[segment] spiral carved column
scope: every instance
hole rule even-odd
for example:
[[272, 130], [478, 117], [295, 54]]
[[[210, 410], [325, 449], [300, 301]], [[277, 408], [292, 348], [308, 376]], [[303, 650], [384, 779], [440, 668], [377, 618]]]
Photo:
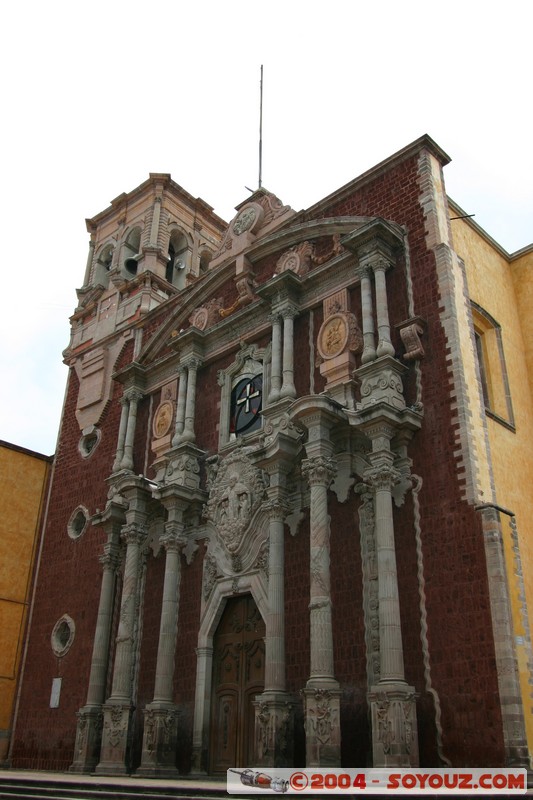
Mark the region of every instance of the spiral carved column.
[[334, 459], [324, 456], [316, 456], [302, 461], [302, 474], [307, 477], [311, 489], [310, 506], [310, 606], [310, 677], [303, 692], [305, 700], [306, 766], [340, 766], [340, 696], [339, 685], [334, 676], [332, 619], [330, 585], [330, 522], [327, 498], [328, 487], [337, 472]]
[[269, 580], [268, 589], [269, 609], [266, 619], [265, 656], [265, 688], [263, 694], [255, 698], [255, 717], [256, 765], [263, 767], [283, 767], [292, 765], [293, 753], [293, 698], [286, 693], [284, 571], [284, 519], [289, 509], [286, 503], [278, 497], [266, 501], [261, 508], [269, 515]]
[[126, 555], [119, 624], [116, 646], [111, 696], [104, 707], [102, 742], [100, 761], [96, 770], [98, 774], [127, 773], [127, 765], [129, 736], [133, 706], [132, 688], [132, 673], [135, 655], [137, 606], [142, 549], [146, 536], [145, 520], [128, 523], [123, 529], [122, 538], [126, 544]]

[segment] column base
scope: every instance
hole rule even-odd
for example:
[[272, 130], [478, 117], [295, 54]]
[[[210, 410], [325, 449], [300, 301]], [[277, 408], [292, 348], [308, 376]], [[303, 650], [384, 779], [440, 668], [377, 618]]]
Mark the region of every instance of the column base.
[[129, 755], [129, 734], [133, 710], [130, 704], [109, 703], [103, 706], [103, 724], [100, 760], [95, 770], [97, 775], [121, 775], [129, 773], [128, 765]]
[[147, 706], [144, 711], [144, 729], [141, 765], [136, 771], [135, 775], [150, 777], [175, 777], [179, 774], [176, 765], [177, 736], [178, 728], [178, 711], [176, 706], [172, 704], [159, 705], [154, 703]]
[[75, 773], [93, 773], [100, 759], [103, 719], [102, 706], [86, 706], [77, 711], [77, 724], [73, 763], [69, 766], [69, 771]]
[[340, 700], [341, 692], [336, 681], [325, 682], [322, 686], [318, 681], [308, 682], [307, 686], [303, 691], [306, 740], [306, 766], [311, 767], [329, 766], [333, 767], [341, 766]]
[[416, 696], [414, 688], [405, 684], [385, 682], [372, 687], [368, 695], [371, 712], [373, 756], [373, 767], [415, 767], [419, 765], [418, 739], [416, 709]]
[[254, 701], [255, 711], [255, 753], [254, 764], [259, 767], [289, 767], [293, 765], [294, 757], [294, 698], [286, 692], [267, 692], [257, 696]]

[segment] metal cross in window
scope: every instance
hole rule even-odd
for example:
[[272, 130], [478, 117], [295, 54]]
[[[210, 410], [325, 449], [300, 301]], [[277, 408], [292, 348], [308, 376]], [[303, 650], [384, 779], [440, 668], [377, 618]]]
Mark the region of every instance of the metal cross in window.
[[250, 413], [250, 400], [260, 396], [260, 392], [257, 389], [252, 393], [253, 384], [250, 382], [245, 385], [245, 395], [236, 401], [238, 405], [246, 404], [244, 409], [246, 413]]

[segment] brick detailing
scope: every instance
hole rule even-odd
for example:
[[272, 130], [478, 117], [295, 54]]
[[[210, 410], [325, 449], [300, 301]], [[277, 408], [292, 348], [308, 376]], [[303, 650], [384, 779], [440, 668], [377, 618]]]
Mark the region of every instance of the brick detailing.
[[471, 319], [464, 268], [451, 247], [451, 239], [448, 226], [440, 168], [435, 158], [427, 153], [422, 153], [419, 162], [421, 204], [426, 214], [426, 230], [428, 245], [435, 253], [441, 310], [440, 319], [446, 336], [447, 348], [448, 382], [453, 412], [452, 422], [456, 423], [454, 456], [457, 464], [457, 479], [463, 482], [463, 497], [472, 504], [493, 497], [492, 478], [488, 471], [488, 457], [480, 458], [480, 449], [487, 445], [474, 434], [482, 424], [481, 401], [472, 392], [473, 385], [477, 385], [475, 354], [470, 342]]
[[501, 522], [498, 510], [492, 506], [480, 507], [483, 528], [489, 585], [491, 611], [503, 728], [506, 763], [529, 766], [522, 702], [518, 677], [518, 668], [514, 645], [512, 617], [506, 571]]
[[524, 710], [526, 718], [533, 712], [533, 705], [530, 704], [533, 698], [533, 692], [531, 688], [533, 685], [533, 649], [532, 645], [528, 612], [523, 573], [518, 531], [515, 516], [511, 516], [509, 520], [509, 526], [511, 533], [513, 555], [514, 557], [514, 574], [518, 589], [518, 597], [520, 604], [520, 619], [522, 626], [521, 635], [516, 634], [516, 644], [524, 649], [527, 660], [527, 668], [529, 675], [529, 699], [530, 703]]
[[428, 637], [427, 611], [425, 585], [423, 550], [422, 545], [422, 534], [419, 495], [423, 482], [421, 477], [417, 475], [412, 475], [412, 492], [417, 560], [417, 573], [419, 592], [421, 630], [420, 634], [422, 646], [425, 684], [426, 691], [432, 696], [435, 710], [435, 724], [437, 735], [437, 750], [441, 763], [451, 767], [453, 763], [444, 755], [442, 738], [443, 734], [441, 720], [442, 715], [440, 699], [438, 693], [432, 686], [430, 656]]

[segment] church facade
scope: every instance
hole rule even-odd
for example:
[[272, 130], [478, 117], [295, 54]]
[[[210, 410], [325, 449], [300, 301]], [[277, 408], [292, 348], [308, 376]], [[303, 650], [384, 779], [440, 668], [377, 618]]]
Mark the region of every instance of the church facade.
[[[156, 174], [88, 222], [90, 254], [65, 356], [69, 376], [35, 589], [11, 757], [12, 766], [116, 774], [217, 774], [236, 766], [529, 766], [532, 741], [531, 652], [527, 607], [533, 543], [526, 488], [533, 474], [529, 352], [525, 342], [532, 247], [510, 257], [447, 200], [442, 177], [448, 156], [426, 135], [307, 210], [296, 212], [263, 188], [242, 202], [229, 226], [165, 174]], [[480, 253], [492, 275], [492, 287], [469, 271]]]

